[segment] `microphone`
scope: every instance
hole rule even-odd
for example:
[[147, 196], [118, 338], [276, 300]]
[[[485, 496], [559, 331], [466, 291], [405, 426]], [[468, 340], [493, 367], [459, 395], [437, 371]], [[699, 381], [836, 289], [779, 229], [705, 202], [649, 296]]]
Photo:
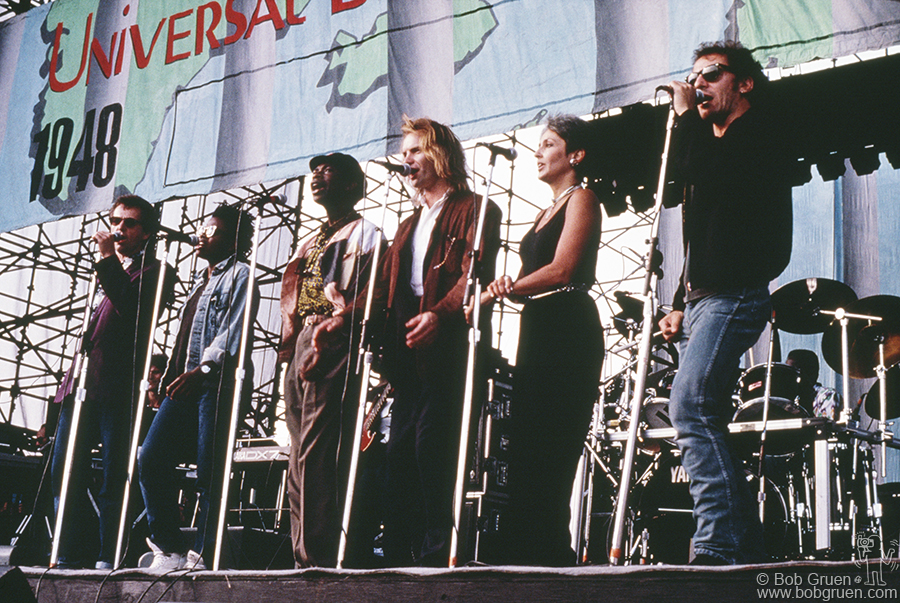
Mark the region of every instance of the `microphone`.
[[481, 142], [476, 144], [476, 146], [481, 146], [489, 149], [493, 155], [499, 155], [510, 161], [514, 160], [518, 155], [518, 154], [515, 148], [505, 148], [494, 144]]
[[199, 242], [199, 238], [195, 235], [191, 235], [165, 226], [160, 225], [159, 230], [168, 240], [180, 243], [188, 244], [195, 247]]
[[[707, 101], [713, 98], [699, 89], [694, 89], [695, 100], [696, 104], [700, 104]], [[656, 88], [656, 91], [666, 91], [671, 97], [674, 93], [673, 87], [666, 85], [661, 85]]]
[[116, 231], [112, 233], [112, 237], [113, 241], [119, 241], [124, 240], [125, 236], [122, 232], [118, 231]]
[[385, 161], [375, 160], [371, 160], [375, 163], [383, 167], [391, 172], [400, 174], [402, 176], [407, 176], [411, 174], [411, 169], [409, 165], [405, 163], [397, 164], [390, 163]]

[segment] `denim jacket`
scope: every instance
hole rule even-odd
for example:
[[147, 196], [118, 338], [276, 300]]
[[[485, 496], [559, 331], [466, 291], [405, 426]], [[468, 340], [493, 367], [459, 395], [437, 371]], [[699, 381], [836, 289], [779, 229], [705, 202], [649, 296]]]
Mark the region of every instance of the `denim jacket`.
[[[188, 354], [185, 370], [189, 371], [205, 362], [222, 369], [226, 356], [236, 358], [239, 352], [245, 305], [247, 301], [250, 272], [248, 263], [238, 262], [235, 255], [213, 266], [212, 275], [198, 302], [189, 337]], [[254, 282], [251, 316], [251, 330], [247, 336], [252, 338], [252, 325], [255, 320], [259, 305], [260, 293]], [[196, 274], [190, 296], [206, 281], [208, 270], [203, 270]], [[246, 347], [248, 358], [252, 347], [251, 340]]]

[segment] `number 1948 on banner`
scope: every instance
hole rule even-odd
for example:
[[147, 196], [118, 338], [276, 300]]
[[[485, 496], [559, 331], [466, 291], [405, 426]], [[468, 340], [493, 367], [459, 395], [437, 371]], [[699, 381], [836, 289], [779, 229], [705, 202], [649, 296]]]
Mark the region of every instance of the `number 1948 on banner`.
[[75, 178], [75, 191], [84, 191], [90, 178], [95, 188], [102, 188], [111, 182], [115, 174], [117, 155], [117, 145], [120, 135], [123, 109], [120, 103], [114, 103], [101, 108], [98, 118], [96, 109], [92, 109], [85, 114], [84, 125], [79, 137], [73, 148], [74, 122], [71, 118], [63, 117], [45, 125], [34, 137], [37, 148], [31, 179], [30, 201], [35, 201], [39, 194], [47, 200], [59, 196], [67, 179]]

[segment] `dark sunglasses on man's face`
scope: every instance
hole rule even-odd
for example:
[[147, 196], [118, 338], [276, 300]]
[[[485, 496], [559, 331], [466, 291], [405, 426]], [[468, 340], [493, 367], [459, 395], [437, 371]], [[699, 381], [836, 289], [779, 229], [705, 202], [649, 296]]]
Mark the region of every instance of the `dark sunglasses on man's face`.
[[119, 225], [120, 223], [124, 225], [124, 227], [129, 229], [137, 227], [140, 223], [140, 221], [136, 219], [128, 217], [129, 218], [123, 218], [116, 216], [112, 216], [110, 219], [110, 224], [114, 227]]
[[707, 83], [714, 83], [721, 77], [724, 72], [731, 72], [729, 66], [721, 63], [715, 63], [705, 67], [698, 71], [692, 72], [687, 76], [685, 81], [690, 85], [694, 85], [698, 78], [702, 75]]

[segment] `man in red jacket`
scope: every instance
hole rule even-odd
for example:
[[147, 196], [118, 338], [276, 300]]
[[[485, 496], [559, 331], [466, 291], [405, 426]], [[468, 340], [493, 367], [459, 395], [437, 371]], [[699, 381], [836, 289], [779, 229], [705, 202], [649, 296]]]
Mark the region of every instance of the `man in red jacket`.
[[[463, 311], [465, 290], [480, 203], [468, 187], [464, 155], [460, 142], [448, 127], [428, 119], [404, 119], [401, 153], [410, 170], [407, 181], [415, 190], [415, 212], [401, 223], [394, 240], [378, 268], [373, 297], [373, 315], [386, 311], [383, 372], [395, 389], [387, 454], [386, 516], [384, 520], [384, 562], [390, 566], [428, 565], [447, 566], [449, 559], [449, 537], [452, 526], [452, 498], [459, 434], [468, 330]], [[500, 243], [499, 230], [501, 212], [491, 201], [485, 219], [482, 251], [483, 279], [491, 280]], [[350, 308], [320, 325], [313, 339], [320, 346], [345, 328]], [[356, 306], [364, 304], [365, 290], [357, 299]]]

